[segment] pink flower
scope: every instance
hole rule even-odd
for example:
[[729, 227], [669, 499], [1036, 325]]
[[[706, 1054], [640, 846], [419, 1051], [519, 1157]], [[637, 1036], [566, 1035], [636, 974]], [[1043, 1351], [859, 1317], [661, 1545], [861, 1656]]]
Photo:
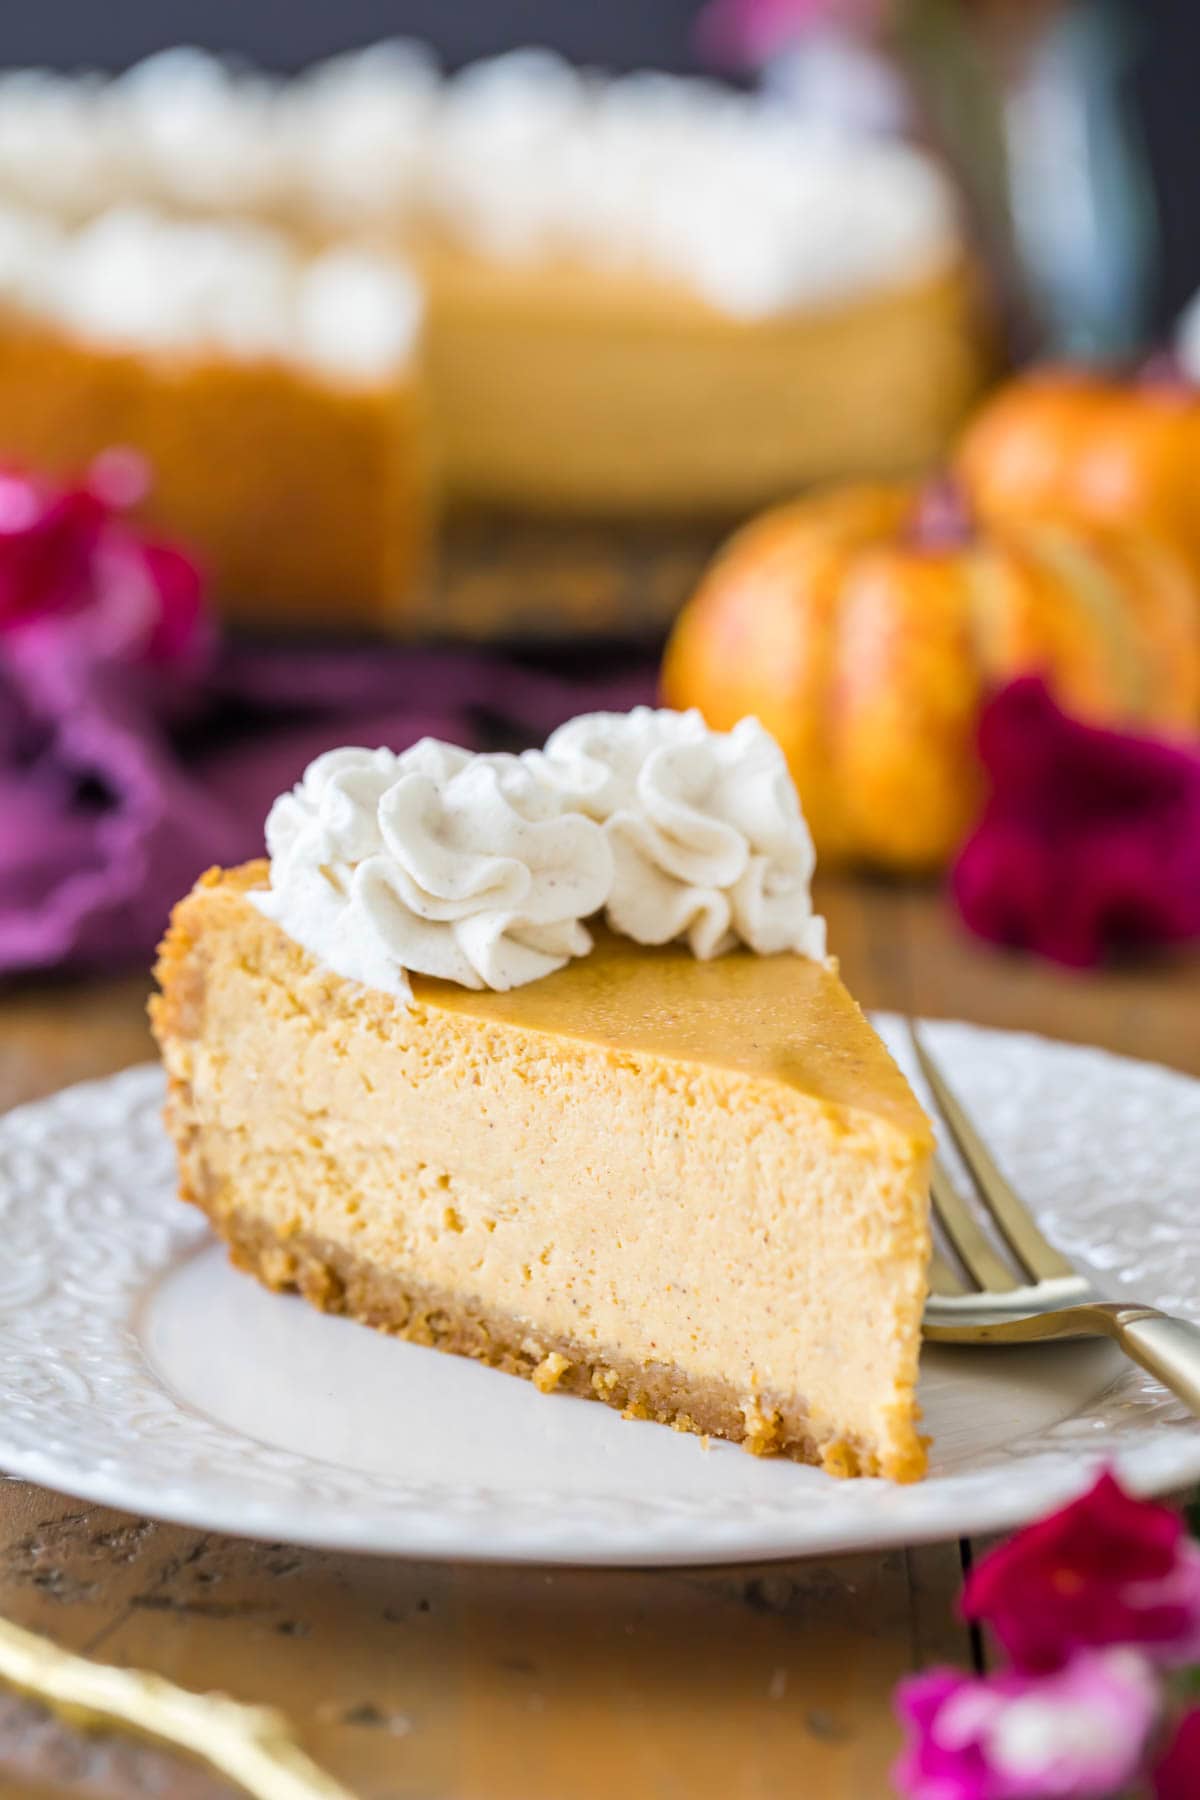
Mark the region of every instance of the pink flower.
[[158, 664], [174, 664], [190, 659], [199, 647], [207, 648], [210, 632], [205, 607], [203, 578], [195, 561], [177, 546], [142, 536], [117, 521], [108, 528], [98, 563], [97, 618], [105, 620], [112, 647], [126, 659]]
[[828, 27], [854, 33], [875, 30], [889, 10], [889, 0], [709, 0], [698, 17], [696, 32], [699, 49], [710, 61], [723, 66], [757, 68], [768, 62], [773, 56], [812, 31]]
[[104, 503], [86, 488], [62, 490], [48, 488], [19, 472], [0, 470], [0, 626], [15, 625], [46, 614], [71, 610], [87, 602], [92, 561], [107, 515]]
[[1181, 1517], [1166, 1507], [1137, 1500], [1126, 1494], [1111, 1474], [1105, 1471], [1088, 1493], [1047, 1519], [1028, 1528], [986, 1556], [974, 1569], [964, 1589], [962, 1608], [967, 1619], [988, 1623], [1017, 1670], [1033, 1673], [1061, 1668], [1077, 1649], [1136, 1644], [1154, 1661], [1178, 1666], [1200, 1656], [1200, 1546], [1187, 1537]]
[[1159, 1710], [1159, 1692], [1152, 1667], [1137, 1652], [1123, 1649], [1080, 1655], [1063, 1670], [1036, 1678], [1009, 1672], [986, 1678], [967, 1677], [950, 1670], [935, 1670], [902, 1684], [896, 1699], [906, 1732], [907, 1743], [893, 1774], [899, 1790], [910, 1800], [1101, 1800], [1117, 1793], [1138, 1774]]
[[1154, 1769], [1154, 1800], [1196, 1800], [1200, 1793], [1200, 1706], [1195, 1706], [1184, 1715], [1166, 1752]]
[[1074, 966], [1094, 965], [1114, 950], [1181, 943], [1200, 937], [1200, 750], [1154, 738], [1090, 726], [1064, 715], [1037, 678], [1023, 678], [1001, 691], [984, 710], [978, 744], [992, 793], [951, 874], [952, 891], [965, 924], [980, 937]]
[[57, 620], [63, 629], [80, 630], [95, 644], [124, 660], [170, 663], [189, 657], [205, 630], [202, 581], [197, 565], [180, 548], [149, 538], [121, 515], [147, 491], [148, 474], [139, 458], [111, 451], [97, 460], [82, 484], [62, 488], [31, 474], [12, 470], [0, 471], [0, 632], [24, 633]]

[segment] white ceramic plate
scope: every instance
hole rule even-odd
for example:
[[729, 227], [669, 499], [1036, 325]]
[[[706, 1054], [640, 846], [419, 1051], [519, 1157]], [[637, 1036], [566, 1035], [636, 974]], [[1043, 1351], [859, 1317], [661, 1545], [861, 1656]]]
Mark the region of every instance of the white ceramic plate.
[[[1115, 1460], [1140, 1491], [1160, 1491], [1200, 1477], [1200, 1422], [1107, 1346], [926, 1354], [922, 1398], [934, 1445], [930, 1478], [915, 1486], [836, 1481], [817, 1471], [702, 1442], [574, 1398], [541, 1396], [527, 1383], [315, 1313], [300, 1300], [270, 1295], [228, 1266], [200, 1217], [174, 1200], [171, 1152], [158, 1120], [161, 1075], [148, 1066], [65, 1092], [0, 1119], [0, 1468], [95, 1501], [205, 1528], [340, 1548], [418, 1556], [606, 1564], [724, 1562], [889, 1545], [1012, 1527], [1075, 1492], [1101, 1457]], [[1200, 1318], [1200, 1085], [1161, 1068], [1029, 1037], [947, 1023], [931, 1027], [933, 1043], [1048, 1232], [1113, 1294], [1125, 1293]]]

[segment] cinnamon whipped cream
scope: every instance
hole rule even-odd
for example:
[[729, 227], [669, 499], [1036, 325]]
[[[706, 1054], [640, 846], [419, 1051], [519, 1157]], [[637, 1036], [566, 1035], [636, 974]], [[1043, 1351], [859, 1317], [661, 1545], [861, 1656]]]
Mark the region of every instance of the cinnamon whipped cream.
[[718, 955], [740, 942], [762, 955], [788, 951], [817, 958], [825, 954], [824, 922], [811, 911], [813, 848], [781, 750], [757, 722], [747, 718], [731, 733], [710, 732], [699, 715], [640, 708], [629, 714], [587, 714], [554, 732], [543, 750], [517, 755], [477, 754], [427, 739], [405, 752], [344, 748], [316, 759], [297, 786], [277, 800], [267, 820], [270, 888], [251, 896], [255, 905], [333, 972], [410, 1002], [410, 972], [502, 991], [541, 978], [593, 947], [588, 922], [603, 913], [611, 929], [649, 946], [681, 939], [702, 959]]
[[325, 229], [447, 235], [488, 258], [508, 260], [574, 259], [594, 268], [634, 271], [683, 287], [732, 317], [762, 318], [929, 278], [960, 255], [962, 233], [951, 186], [934, 160], [905, 143], [800, 124], [780, 103], [698, 80], [646, 72], [615, 78], [577, 69], [547, 50], [521, 49], [443, 77], [426, 48], [400, 40], [341, 56], [285, 83], [186, 47], [160, 53], [113, 81], [24, 70], [0, 76], [0, 193], [80, 219], [107, 205], [137, 202], [219, 214], [248, 213]]
[[812, 913], [811, 888], [816, 855], [781, 748], [754, 718], [745, 718], [728, 734], [708, 729], [698, 711], [683, 713], [641, 707], [628, 714], [587, 714], [560, 727], [547, 741], [540, 766], [572, 805], [603, 825], [613, 850], [614, 874], [605, 914], [613, 930], [648, 945], [684, 939], [697, 957], [707, 959], [742, 943], [761, 955], [789, 951], [817, 958], [825, 955], [825, 922]]
[[347, 244], [304, 256], [279, 234], [244, 222], [169, 218], [141, 206], [116, 208], [75, 229], [59, 227], [40, 213], [0, 206], [0, 298], [22, 312], [104, 347], [187, 354], [215, 352], [240, 360], [277, 359], [346, 383], [381, 381], [409, 362], [419, 334], [422, 304], [416, 285], [399, 259]]
[[612, 885], [612, 855], [603, 832], [592, 820], [567, 810], [557, 792], [518, 757], [474, 754], [427, 738], [404, 753], [346, 748], [318, 757], [295, 789], [276, 800], [265, 828], [271, 863], [271, 891], [251, 896], [257, 907], [336, 973], [410, 1001], [409, 971], [445, 979], [467, 987], [505, 990], [538, 979], [592, 948], [584, 920], [601, 909]]

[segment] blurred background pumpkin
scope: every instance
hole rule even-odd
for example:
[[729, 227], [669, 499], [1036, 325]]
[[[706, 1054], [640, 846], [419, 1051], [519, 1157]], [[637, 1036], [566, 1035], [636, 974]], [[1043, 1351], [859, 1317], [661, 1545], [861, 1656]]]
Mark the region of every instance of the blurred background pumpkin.
[[1200, 590], [1188, 559], [1176, 546], [1149, 533], [1035, 513], [976, 520], [957, 484], [854, 485], [820, 493], [768, 512], [737, 534], [716, 560], [677, 624], [663, 664], [663, 695], [672, 707], [698, 706], [710, 723], [723, 729], [754, 713], [783, 744], [820, 852], [904, 872], [939, 866], [956, 850], [979, 803], [974, 747], [978, 714], [988, 692], [1022, 673], [1040, 673], [1071, 712], [1097, 721], [1138, 721], [1183, 731], [1200, 708]]
[[1082, 367], [1052, 368], [1035, 372], [1002, 388], [970, 423], [958, 450], [957, 469], [975, 508], [989, 521], [1041, 515], [1151, 531], [1178, 544], [1200, 569], [1200, 392], [1171, 357], [1157, 357], [1133, 376]]

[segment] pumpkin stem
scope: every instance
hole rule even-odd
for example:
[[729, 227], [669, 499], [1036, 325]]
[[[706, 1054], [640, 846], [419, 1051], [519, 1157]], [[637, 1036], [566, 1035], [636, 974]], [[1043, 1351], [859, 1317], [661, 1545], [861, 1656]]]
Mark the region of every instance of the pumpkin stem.
[[960, 548], [972, 542], [976, 535], [976, 523], [966, 495], [961, 484], [951, 476], [943, 474], [932, 478], [923, 484], [916, 498], [908, 534], [910, 543], [917, 549], [940, 551]]

